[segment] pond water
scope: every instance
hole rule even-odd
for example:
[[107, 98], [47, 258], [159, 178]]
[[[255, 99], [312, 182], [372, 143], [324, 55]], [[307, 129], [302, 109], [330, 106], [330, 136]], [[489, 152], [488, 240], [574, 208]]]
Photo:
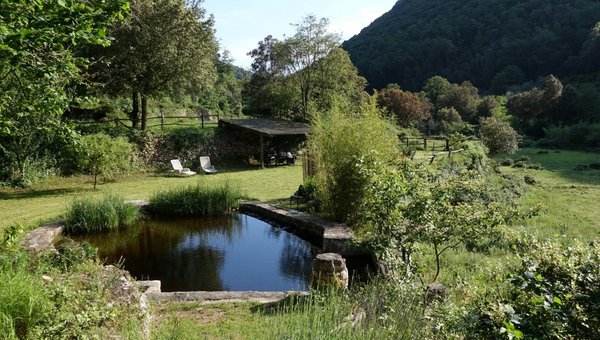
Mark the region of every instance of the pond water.
[[275, 291], [304, 290], [308, 289], [310, 282], [311, 261], [317, 251], [310, 243], [284, 230], [250, 216], [242, 214], [233, 214], [225, 217], [200, 219], [156, 220], [147, 220], [125, 230], [104, 234], [73, 237], [78, 241], [87, 241], [98, 248], [100, 258], [111, 264], [120, 263], [138, 280], [161, 280], [163, 292], [182, 291]]

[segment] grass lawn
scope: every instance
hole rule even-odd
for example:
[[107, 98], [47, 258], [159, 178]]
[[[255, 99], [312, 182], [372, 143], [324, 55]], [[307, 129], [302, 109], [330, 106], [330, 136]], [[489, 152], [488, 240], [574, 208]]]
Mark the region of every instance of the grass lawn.
[[295, 166], [283, 166], [264, 169], [219, 169], [218, 174], [208, 175], [199, 174], [195, 176], [183, 178], [179, 177], [170, 177], [154, 174], [138, 174], [118, 177], [107, 183], [99, 185], [97, 190], [93, 190], [93, 178], [85, 176], [62, 178], [51, 178], [38, 183], [29, 189], [13, 189], [0, 191], [0, 230], [12, 224], [19, 223], [25, 226], [59, 218], [73, 199], [82, 195], [99, 196], [109, 193], [119, 194], [127, 199], [139, 199], [146, 200], [157, 190], [186, 185], [193, 185], [199, 182], [215, 183], [222, 181], [229, 181], [232, 185], [239, 186], [243, 194], [250, 198], [265, 201], [286, 202], [288, 197], [295, 192], [302, 181], [302, 168], [299, 164]]
[[543, 164], [544, 170], [503, 168], [504, 171], [522, 176], [528, 175], [533, 177], [536, 181], [535, 185], [529, 187], [528, 192], [523, 199], [523, 203], [530, 206], [540, 203], [544, 206], [546, 212], [525, 222], [525, 227], [528, 232], [536, 232], [541, 239], [554, 238], [562, 238], [567, 242], [575, 239], [586, 240], [600, 237], [600, 209], [598, 209], [598, 199], [600, 195], [600, 170], [576, 170], [577, 166], [600, 163], [600, 154], [584, 152], [562, 150], [558, 151], [533, 148], [522, 149], [514, 158], [517, 159], [522, 156], [529, 157], [530, 162]]

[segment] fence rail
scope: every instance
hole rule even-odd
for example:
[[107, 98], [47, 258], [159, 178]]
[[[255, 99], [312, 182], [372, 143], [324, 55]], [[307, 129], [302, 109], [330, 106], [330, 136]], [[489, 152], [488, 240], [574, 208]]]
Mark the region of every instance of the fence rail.
[[[204, 128], [206, 124], [218, 124], [221, 115], [209, 115], [187, 116], [165, 116], [162, 114], [159, 116], [145, 118], [148, 122], [151, 121], [160, 120], [159, 124], [147, 124], [146, 128], [160, 127], [163, 131], [166, 126], [191, 126], [195, 125], [199, 122], [202, 128]], [[78, 121], [79, 124], [97, 125], [98, 124], [113, 124], [116, 126], [120, 125], [129, 128], [133, 125], [133, 120], [129, 118], [115, 118], [101, 121]], [[192, 120], [194, 121], [189, 123], [177, 122], [170, 122], [170, 120]], [[124, 123], [129, 121], [130, 125]]]

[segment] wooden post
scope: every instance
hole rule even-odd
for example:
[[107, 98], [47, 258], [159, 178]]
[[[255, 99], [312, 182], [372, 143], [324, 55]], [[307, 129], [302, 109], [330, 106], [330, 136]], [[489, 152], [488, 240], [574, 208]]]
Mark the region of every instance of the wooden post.
[[427, 139], [425, 138], [423, 138], [424, 142], [424, 151], [428, 150], [427, 149]]
[[161, 119], [161, 130], [164, 130], [164, 113], [161, 109], [160, 115]]
[[449, 138], [447, 138], [445, 139], [446, 145], [446, 150], [450, 151], [449, 140]]
[[201, 117], [201, 127], [204, 128], [204, 112], [202, 112], [200, 113]]
[[262, 134], [260, 134], [260, 157], [261, 168], [265, 168], [264, 161], [264, 138]]

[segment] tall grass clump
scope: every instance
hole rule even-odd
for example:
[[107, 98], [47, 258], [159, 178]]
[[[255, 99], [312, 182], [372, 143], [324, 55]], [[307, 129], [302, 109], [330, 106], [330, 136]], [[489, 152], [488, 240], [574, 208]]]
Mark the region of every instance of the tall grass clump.
[[77, 199], [72, 203], [66, 215], [65, 224], [65, 228], [66, 232], [71, 234], [104, 232], [116, 229], [120, 227], [129, 225], [136, 221], [140, 216], [140, 211], [135, 205], [125, 202], [123, 198], [115, 195], [108, 195], [101, 199], [96, 199], [88, 197]]
[[338, 103], [331, 111], [314, 114], [312, 125], [313, 131], [309, 138], [309, 146], [318, 166], [316, 177], [319, 183], [318, 195], [326, 214], [338, 221], [348, 223], [352, 212], [356, 210], [358, 202], [363, 198], [366, 182], [360, 172], [359, 162], [363, 157], [377, 152], [379, 156], [378, 162], [387, 159], [395, 159], [399, 157], [398, 139], [391, 123], [383, 118], [381, 113], [372, 101], [371, 105], [363, 105], [358, 113], [354, 113], [342, 103]]
[[263, 307], [262, 312], [274, 316], [269, 319], [269, 324], [266, 328], [265, 338], [282, 339], [413, 339], [423, 338], [426, 328], [423, 304], [423, 294], [411, 284], [401, 285], [381, 280], [377, 280], [362, 287], [353, 288], [349, 291], [330, 289], [312, 292], [310, 296], [302, 296], [294, 297], [271, 307]]
[[196, 216], [200, 217], [209, 216], [217, 216], [229, 212], [238, 207], [240, 198], [242, 197], [240, 190], [227, 183], [219, 185], [198, 184], [197, 185], [180, 187], [161, 191], [154, 193], [150, 200], [150, 208], [152, 212], [162, 215], [179, 216]]
[[23, 267], [15, 270], [6, 268], [0, 269], [0, 333], [4, 339], [23, 339], [28, 337], [36, 326], [40, 326], [46, 318], [52, 307], [51, 301], [42, 284], [41, 277], [36, 277], [28, 274]]

